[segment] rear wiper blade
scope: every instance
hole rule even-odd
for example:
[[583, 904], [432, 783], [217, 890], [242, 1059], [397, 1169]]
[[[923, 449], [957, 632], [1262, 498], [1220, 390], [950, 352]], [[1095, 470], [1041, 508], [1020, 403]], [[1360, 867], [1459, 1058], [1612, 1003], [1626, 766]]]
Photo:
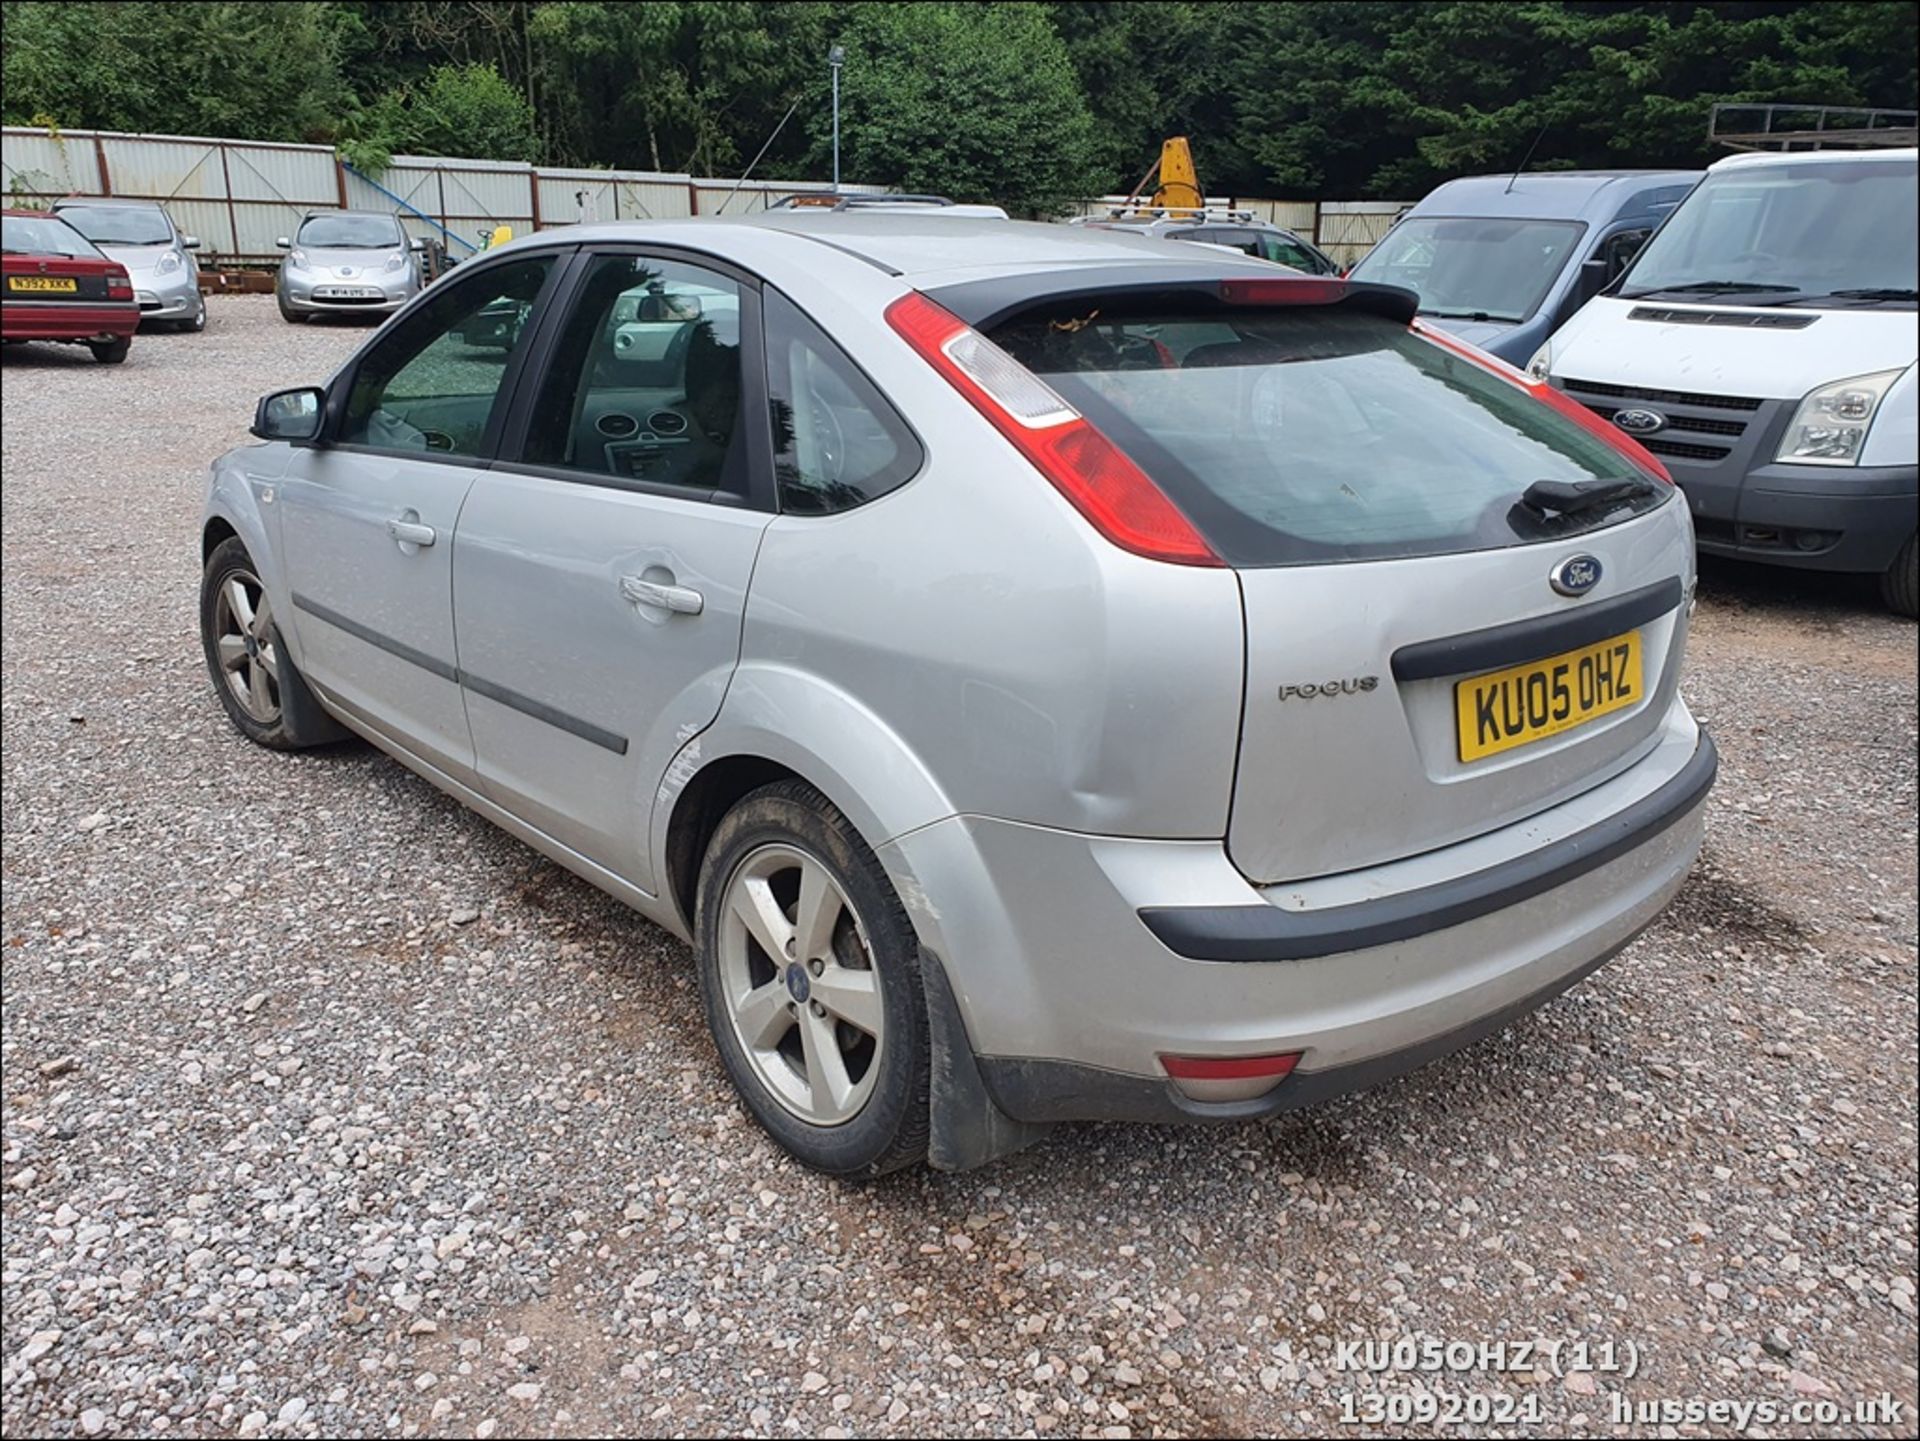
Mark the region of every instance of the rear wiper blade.
[[1519, 506], [1541, 519], [1551, 515], [1571, 515], [1608, 508], [1621, 503], [1657, 493], [1655, 483], [1645, 477], [1630, 476], [1573, 482], [1543, 480], [1532, 483], [1521, 496]]
[[1419, 313], [1437, 319], [1463, 320], [1478, 322], [1488, 322], [1498, 318], [1485, 311], [1463, 311], [1423, 310]]

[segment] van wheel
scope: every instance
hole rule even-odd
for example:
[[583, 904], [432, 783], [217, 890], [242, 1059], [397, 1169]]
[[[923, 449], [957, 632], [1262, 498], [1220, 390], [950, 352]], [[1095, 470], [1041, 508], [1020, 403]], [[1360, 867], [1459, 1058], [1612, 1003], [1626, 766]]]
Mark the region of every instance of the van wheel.
[[835, 1176], [877, 1175], [925, 1160], [929, 1125], [929, 1051], [917, 936], [883, 869], [851, 823], [812, 786], [785, 780], [750, 793], [721, 820], [708, 846], [700, 873], [696, 910], [696, 959], [709, 1025], [728, 1075], [760, 1125], [802, 1163]]
[[1910, 536], [1893, 563], [1881, 578], [1881, 592], [1886, 605], [1896, 613], [1909, 618], [1920, 618], [1920, 551], [1916, 551], [1916, 536]]
[[125, 361], [129, 353], [131, 345], [131, 337], [119, 337], [113, 340], [104, 342], [88, 342], [88, 348], [97, 362], [104, 364], [119, 364]]

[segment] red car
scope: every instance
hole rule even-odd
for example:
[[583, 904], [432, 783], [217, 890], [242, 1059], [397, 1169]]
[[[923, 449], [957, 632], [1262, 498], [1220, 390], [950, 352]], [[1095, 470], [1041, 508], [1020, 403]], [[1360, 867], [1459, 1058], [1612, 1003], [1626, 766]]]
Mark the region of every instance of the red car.
[[0, 290], [0, 338], [6, 342], [45, 341], [86, 344], [98, 362], [115, 365], [126, 359], [140, 316], [128, 270], [107, 257], [69, 225], [47, 213], [9, 209], [0, 212], [0, 254], [5, 284]]

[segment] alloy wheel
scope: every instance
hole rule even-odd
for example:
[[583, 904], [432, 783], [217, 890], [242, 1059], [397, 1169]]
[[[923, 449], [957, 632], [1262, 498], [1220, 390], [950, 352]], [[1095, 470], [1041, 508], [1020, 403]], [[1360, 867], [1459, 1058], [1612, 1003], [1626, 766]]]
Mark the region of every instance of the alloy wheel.
[[727, 883], [718, 939], [719, 974], [726, 1010], [741, 1046], [758, 1079], [786, 1110], [812, 1125], [833, 1126], [852, 1120], [869, 1101], [879, 1076], [884, 1027], [880, 980], [863, 924], [840, 885], [820, 859], [790, 844], [769, 844], [746, 855]]
[[214, 614], [214, 627], [220, 672], [234, 697], [251, 720], [271, 726], [280, 714], [279, 660], [269, 599], [259, 579], [246, 569], [235, 569], [229, 573], [217, 592]]

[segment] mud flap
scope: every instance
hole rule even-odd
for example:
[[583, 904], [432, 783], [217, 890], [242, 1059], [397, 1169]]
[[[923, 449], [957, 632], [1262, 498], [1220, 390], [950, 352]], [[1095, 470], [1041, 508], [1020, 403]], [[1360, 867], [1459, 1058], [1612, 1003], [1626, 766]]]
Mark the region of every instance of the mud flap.
[[978, 1167], [1027, 1146], [1047, 1134], [1052, 1126], [1016, 1121], [999, 1108], [985, 1086], [942, 962], [934, 953], [922, 947], [922, 984], [927, 1007], [930, 1056], [930, 1127], [927, 1162], [938, 1171], [961, 1171]]
[[355, 738], [353, 732], [327, 712], [304, 680], [276, 626], [274, 634], [276, 648], [284, 663], [281, 668], [280, 696], [283, 723], [291, 743], [301, 747], [316, 746]]

